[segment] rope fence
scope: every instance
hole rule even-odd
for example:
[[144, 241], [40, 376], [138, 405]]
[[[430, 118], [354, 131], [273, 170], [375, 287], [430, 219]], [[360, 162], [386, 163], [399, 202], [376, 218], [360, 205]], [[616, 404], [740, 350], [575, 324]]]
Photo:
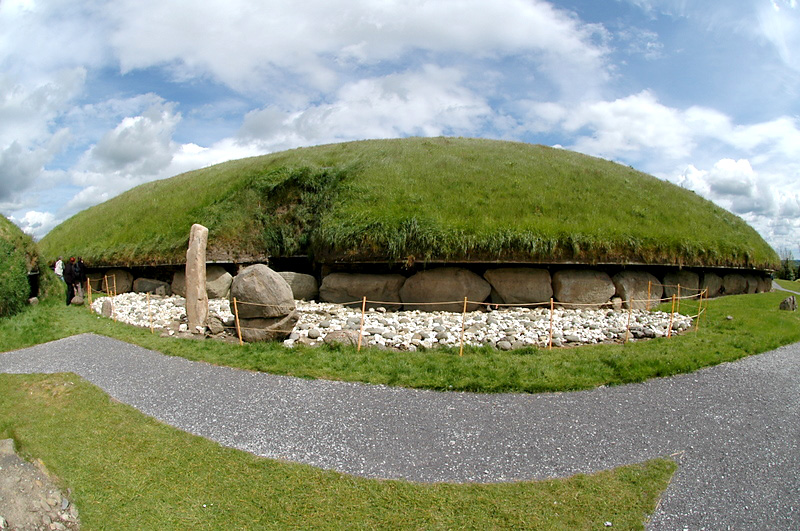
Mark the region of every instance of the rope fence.
[[[344, 306], [360, 306], [361, 314], [357, 344], [357, 349], [360, 353], [363, 342], [367, 304], [382, 306], [397, 306], [401, 304], [412, 307], [427, 306], [460, 305], [462, 317], [461, 322], [459, 355], [463, 356], [467, 309], [469, 305], [474, 305], [496, 309], [503, 307], [522, 308], [549, 307], [549, 336], [547, 344], [549, 349], [553, 349], [553, 324], [555, 309], [568, 309], [610, 307], [607, 305], [556, 302], [551, 296], [549, 302], [500, 304], [471, 301], [466, 297], [461, 301], [423, 302], [402, 303], [398, 301], [373, 301], [364, 297], [359, 301], [351, 301], [340, 304]], [[624, 344], [630, 340], [631, 332], [631, 318], [635, 303], [647, 303], [648, 312], [650, 302], [664, 303], [671, 302], [670, 320], [667, 330], [667, 338], [672, 337], [674, 315], [679, 312], [680, 301], [697, 301], [697, 313], [688, 316], [695, 320], [695, 332], [699, 331], [700, 318], [706, 313], [707, 289], [697, 289], [685, 288], [685, 291], [696, 291], [694, 295], [679, 296], [675, 293], [670, 297], [661, 297], [657, 299], [636, 299], [628, 298], [627, 303], [627, 320]], [[243, 346], [242, 330], [262, 330], [257, 328], [242, 327], [240, 322], [239, 305], [279, 308], [277, 306], [239, 301], [234, 297], [233, 302], [233, 310], [239, 343]], [[289, 334], [295, 329], [270, 329], [271, 331]], [[679, 285], [675, 286], [680, 294], [681, 289]], [[651, 291], [652, 285], [647, 290]]]
[[[461, 309], [462, 318], [461, 322], [459, 355], [463, 356], [465, 337], [467, 309], [471, 305], [497, 310], [501, 308], [549, 308], [549, 335], [546, 348], [553, 349], [553, 322], [556, 309], [587, 309], [610, 308], [610, 304], [569, 303], [556, 301], [551, 297], [549, 301], [536, 303], [487, 303], [483, 301], [469, 301], [467, 297], [458, 301], [422, 302], [403, 303], [399, 301], [372, 301], [364, 297], [359, 301], [344, 302], [342, 306], [360, 306], [361, 314], [357, 346], [359, 353], [362, 348], [367, 304], [388, 307], [403, 305], [412, 307], [439, 306], [452, 305]], [[699, 332], [700, 321], [706, 314], [708, 295], [708, 289], [685, 288], [679, 285], [669, 285], [649, 283], [647, 299], [633, 299], [629, 297], [627, 301], [627, 319], [625, 336], [623, 344], [631, 340], [631, 320], [634, 306], [644, 304], [647, 312], [652, 306], [656, 306], [667, 302], [671, 303], [670, 321], [667, 330], [667, 338], [672, 337], [674, 315], [680, 312], [681, 301], [697, 301], [697, 312], [688, 316], [695, 320], [695, 332]], [[116, 276], [104, 276], [101, 281], [102, 290], [93, 290], [90, 279], [86, 281], [87, 293], [90, 312], [93, 295], [107, 295], [111, 306], [111, 318], [117, 321], [113, 304], [113, 297], [117, 295]], [[278, 306], [239, 301], [233, 297], [232, 307], [236, 332], [240, 346], [244, 344], [242, 330], [262, 331], [264, 328], [243, 327], [240, 318], [240, 305], [270, 308], [283, 308]], [[676, 293], [669, 297], [652, 298], [652, 286], [676, 288]], [[154, 334], [154, 328], [149, 293], [147, 293], [147, 305], [150, 331]], [[287, 329], [270, 328], [270, 332], [289, 334], [294, 330], [293, 326]], [[695, 292], [691, 295], [681, 295], [682, 292]]]

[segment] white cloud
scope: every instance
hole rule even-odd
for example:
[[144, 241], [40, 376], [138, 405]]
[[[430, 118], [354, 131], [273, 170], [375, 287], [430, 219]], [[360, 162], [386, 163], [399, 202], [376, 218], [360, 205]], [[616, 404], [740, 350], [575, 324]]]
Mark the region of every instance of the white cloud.
[[493, 118], [493, 110], [483, 98], [462, 85], [463, 75], [455, 69], [445, 69], [430, 65], [419, 71], [361, 80], [342, 87], [332, 102], [310, 107], [300, 112], [291, 112], [268, 108], [247, 113], [239, 136], [246, 141], [255, 141], [270, 150], [344, 140], [375, 138], [388, 138], [413, 135], [428, 136], [474, 134]]
[[9, 219], [17, 225], [26, 233], [37, 238], [46, 233], [56, 225], [56, 219], [54, 215], [48, 212], [27, 211], [21, 219], [15, 219], [12, 215]]
[[[480, 0], [439, 1], [427, 0], [400, 0], [393, 2], [375, 2], [368, 0], [309, 0], [301, 5], [284, 2], [252, 2], [244, 0], [217, 0], [194, 4], [189, 11], [181, 4], [151, 0], [128, 0], [114, 3], [109, 12], [116, 26], [112, 40], [123, 71], [166, 65], [180, 78], [210, 76], [232, 87], [256, 92], [285, 80], [285, 75], [298, 76], [321, 91], [335, 88], [338, 79], [358, 67], [370, 67], [382, 62], [400, 62], [409, 60], [411, 52], [488, 57], [511, 56], [538, 64], [564, 88], [574, 87], [576, 79], [597, 84], [606, 79], [605, 48], [596, 42], [600, 27], [583, 24], [568, 13], [540, 0], [510, 0], [502, 2], [487, 2]], [[222, 28], [237, 28], [234, 33]]]

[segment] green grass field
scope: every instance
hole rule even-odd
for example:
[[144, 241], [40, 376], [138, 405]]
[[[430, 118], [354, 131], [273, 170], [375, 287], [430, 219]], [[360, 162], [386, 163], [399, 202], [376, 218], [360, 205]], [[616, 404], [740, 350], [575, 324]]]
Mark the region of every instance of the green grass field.
[[[24, 456], [41, 459], [66, 488], [71, 488], [86, 529], [285, 528], [490, 528], [597, 529], [609, 520], [615, 528], [641, 529], [677, 466], [669, 459], [659, 459], [596, 474], [556, 480], [489, 485], [416, 484], [407, 482], [366, 480], [304, 466], [261, 459], [170, 428], [116, 402], [75, 375], [0, 375], [0, 438], [13, 437]], [[463, 358], [455, 351], [396, 353], [323, 348], [291, 350], [272, 344], [246, 346], [165, 338], [91, 314], [85, 308], [65, 307], [57, 300], [49, 300], [12, 318], [0, 319], [0, 351], [7, 351], [83, 332], [104, 334], [173, 355], [219, 364], [287, 374], [428, 388], [482, 391], [559, 391], [630, 382], [689, 371], [765, 351], [800, 340], [800, 312], [778, 311], [783, 292], [727, 297], [710, 301], [699, 331], [676, 337], [622, 345], [603, 345], [566, 349], [501, 352], [482, 349], [468, 350]]]
[[770, 268], [778, 264], [777, 254], [741, 219], [689, 191], [621, 165], [569, 151], [520, 143], [458, 138], [409, 138], [342, 143], [294, 150], [224, 163], [141, 186], [82, 212], [52, 230], [40, 243], [45, 256], [82, 255], [90, 265], [135, 265], [183, 263], [190, 225], [198, 222], [210, 228], [209, 251], [211, 258], [234, 259], [238, 256], [286, 256], [307, 254], [318, 260], [384, 260], [406, 262], [434, 260], [646, 263]]
[[74, 375], [0, 375], [0, 438], [13, 438], [24, 457], [42, 460], [79, 508], [83, 530], [114, 529], [459, 529], [599, 529], [609, 520], [618, 529], [642, 529], [677, 466], [671, 460], [659, 459], [590, 475], [581, 475], [566, 479], [495, 484], [420, 484], [402, 481], [369, 480], [295, 464], [260, 458], [166, 426], [123, 404], [110, 400], [106, 394]]

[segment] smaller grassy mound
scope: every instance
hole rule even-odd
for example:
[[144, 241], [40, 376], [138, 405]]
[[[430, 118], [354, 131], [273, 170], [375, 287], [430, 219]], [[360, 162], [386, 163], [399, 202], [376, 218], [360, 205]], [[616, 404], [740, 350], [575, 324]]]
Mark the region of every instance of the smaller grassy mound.
[[247, 261], [247, 257], [308, 255], [319, 261], [422, 261], [640, 263], [669, 265], [738, 267], [773, 269], [780, 263], [776, 254], [762, 238], [740, 218], [689, 191], [619, 164], [565, 150], [521, 143], [461, 138], [409, 138], [353, 142], [305, 148], [224, 163], [144, 185], [82, 212], [53, 229], [40, 243], [46, 256], [80, 254], [92, 265], [137, 265], [183, 263], [190, 226], [195, 222], [209, 227], [209, 259]]
[[38, 257], [35, 244], [30, 237], [26, 235], [5, 217], [0, 216], [0, 317], [10, 316], [18, 312], [26, 305], [30, 291], [30, 285], [28, 281], [28, 272], [35, 269], [38, 265]]

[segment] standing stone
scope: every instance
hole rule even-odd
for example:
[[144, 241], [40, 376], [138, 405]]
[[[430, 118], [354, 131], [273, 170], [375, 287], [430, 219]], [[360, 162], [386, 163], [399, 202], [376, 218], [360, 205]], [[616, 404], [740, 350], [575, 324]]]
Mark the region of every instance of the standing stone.
[[663, 289], [660, 283], [656, 277], [649, 273], [644, 271], [631, 271], [627, 270], [616, 274], [612, 279], [614, 285], [616, 290], [616, 295], [620, 297], [624, 308], [628, 308], [628, 302], [631, 301], [632, 309], [641, 310], [658, 305], [663, 293]]
[[534, 268], [500, 268], [487, 270], [484, 277], [491, 285], [498, 298], [497, 300], [493, 297], [492, 302], [511, 304], [520, 304], [548, 302], [553, 295], [551, 276], [547, 270]]
[[[475, 311], [489, 296], [491, 292], [491, 287], [489, 283], [478, 275], [466, 269], [449, 267], [445, 267], [420, 272], [407, 279], [400, 291], [400, 296], [406, 310], [441, 311], [461, 312], [463, 308], [463, 303], [465, 296], [470, 303], [466, 311]], [[443, 304], [411, 304], [414, 303], [438, 303]]]
[[208, 236], [208, 229], [202, 225], [194, 224], [191, 229], [187, 253], [186, 270], [186, 312], [189, 330], [193, 333], [201, 333], [205, 328], [208, 317], [208, 297], [206, 291], [206, 251]]
[[606, 304], [615, 293], [616, 289], [609, 275], [604, 272], [592, 270], [560, 270], [553, 275], [553, 283], [554, 297], [559, 301], [565, 303], [597, 305]]

